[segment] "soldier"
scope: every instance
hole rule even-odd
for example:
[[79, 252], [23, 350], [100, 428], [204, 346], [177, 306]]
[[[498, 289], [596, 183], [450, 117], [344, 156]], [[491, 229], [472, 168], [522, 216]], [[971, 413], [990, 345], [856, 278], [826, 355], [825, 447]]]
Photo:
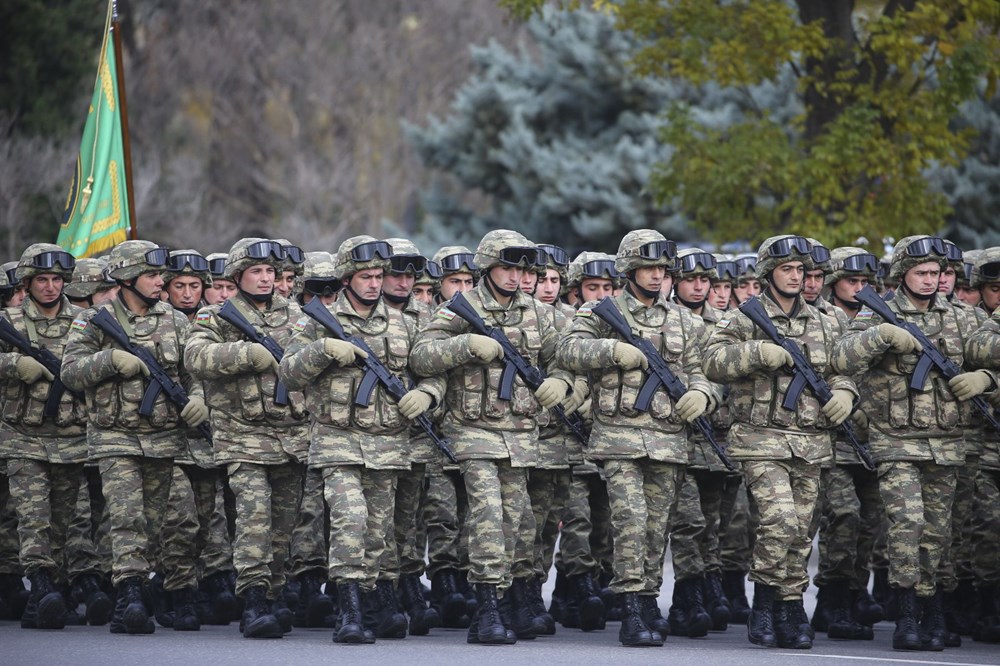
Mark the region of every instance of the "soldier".
[[974, 267], [978, 259], [982, 254], [984, 250], [968, 250], [963, 253], [962, 270], [958, 276], [955, 289], [955, 296], [960, 300], [973, 307], [979, 306], [981, 299], [980, 289], [972, 285], [975, 281], [974, 272]]
[[[511, 629], [521, 637], [533, 636], [531, 610], [527, 606], [526, 581], [511, 572], [516, 540], [527, 505], [526, 469], [537, 461], [538, 407], [548, 408], [562, 401], [573, 387], [573, 377], [553, 366], [557, 336], [554, 312], [518, 290], [523, 273], [539, 264], [539, 250], [519, 233], [497, 229], [486, 234], [478, 246], [474, 261], [481, 273], [479, 285], [464, 295], [472, 306], [487, 324], [501, 329], [527, 361], [546, 370], [549, 376], [533, 395], [518, 376], [511, 400], [499, 400], [497, 393], [502, 367], [503, 347], [491, 338], [469, 332], [469, 322], [443, 306], [420, 335], [410, 359], [415, 373], [427, 377], [448, 372], [447, 408], [442, 425], [443, 434], [450, 438], [459, 461], [469, 503], [469, 582], [475, 584], [478, 605], [476, 621], [470, 626], [468, 642], [494, 644], [517, 640], [506, 632]], [[496, 593], [509, 585], [503, 604], [512, 613], [501, 620]]]
[[[899, 603], [892, 648], [903, 650], [943, 650], [945, 626], [936, 572], [951, 536], [951, 511], [959, 467], [966, 462], [960, 402], [996, 388], [992, 375], [984, 371], [962, 373], [947, 382], [937, 369], [932, 369], [924, 386], [917, 390], [908, 388], [921, 344], [906, 330], [890, 324], [865, 307], [852, 319], [848, 335], [836, 343], [831, 363], [837, 370], [862, 373], [865, 389], [861, 405], [869, 419], [872, 456], [878, 464], [879, 490], [888, 519], [889, 579]], [[898, 316], [931, 336], [940, 351], [961, 367], [963, 363], [968, 332], [974, 328], [974, 320], [962, 309], [954, 307], [937, 293], [940, 271], [948, 263], [943, 239], [927, 236], [909, 236], [896, 243], [888, 277], [900, 285], [889, 305]]]
[[752, 256], [739, 257], [735, 262], [735, 274], [736, 278], [732, 287], [732, 297], [731, 308], [736, 306], [753, 296], [758, 296], [761, 292], [761, 282], [756, 278], [755, 268], [756, 258]]
[[719, 311], [724, 311], [730, 308], [733, 284], [736, 273], [736, 263], [727, 259], [721, 254], [713, 255], [716, 260], [716, 275], [711, 281], [711, 288], [707, 300], [707, 304]]
[[806, 238], [811, 245], [812, 269], [806, 271], [803, 282], [802, 295], [808, 304], [818, 308], [825, 313], [831, 313], [836, 316], [834, 310], [821, 300], [822, 292], [825, 285], [825, 277], [832, 272], [830, 250], [814, 238]]
[[699, 342], [704, 340], [704, 324], [687, 310], [670, 304], [662, 297], [662, 284], [674, 263], [677, 247], [653, 229], [628, 232], [621, 242], [614, 268], [628, 279], [624, 294], [612, 300], [634, 330], [654, 344], [689, 390], [674, 405], [660, 385], [648, 411], [637, 411], [634, 404], [648, 362], [642, 351], [618, 338], [608, 324], [593, 314], [594, 301], [584, 305], [577, 313], [559, 351], [559, 364], [574, 372], [591, 374], [594, 424], [586, 454], [588, 458], [598, 462], [608, 489], [614, 545], [614, 575], [610, 590], [623, 596], [624, 613], [618, 640], [625, 646], [662, 646], [667, 624], [656, 606], [670, 516], [678, 496], [689, 457], [685, 424], [707, 412], [718, 400], [715, 389], [702, 374]]
[[305, 256], [301, 248], [293, 244], [289, 240], [281, 238], [274, 241], [281, 245], [285, 253], [285, 258], [280, 272], [275, 281], [275, 292], [287, 299], [291, 299], [296, 282], [296, 278], [302, 274]]
[[18, 261], [11, 261], [0, 264], [0, 270], [5, 273], [9, 287], [5, 289], [2, 295], [3, 300], [0, 303], [4, 308], [11, 307], [20, 307], [27, 294], [25, 287], [16, 277]]
[[227, 253], [211, 253], [206, 258], [212, 278], [212, 284], [205, 287], [203, 291], [203, 298], [208, 305], [220, 305], [238, 292], [237, 284], [227, 276], [226, 266], [228, 258]]
[[434, 301], [434, 290], [437, 283], [442, 276], [441, 266], [434, 261], [428, 260], [424, 271], [418, 276], [414, 283], [412, 293], [413, 299], [431, 306]]
[[[333, 640], [339, 643], [373, 643], [377, 637], [404, 638], [407, 620], [397, 612], [397, 602], [392, 580], [379, 580], [379, 562], [392, 528], [397, 473], [410, 467], [407, 457], [408, 420], [419, 416], [443, 398], [443, 381], [425, 380], [395, 403], [380, 385], [375, 388], [368, 407], [354, 404], [355, 392], [365, 372], [355, 364], [369, 355], [349, 341], [337, 339], [327, 328], [307, 316], [296, 323], [297, 332], [281, 363], [282, 376], [291, 388], [304, 390], [312, 419], [308, 465], [322, 470], [331, 526], [328, 575], [337, 583], [340, 616]], [[416, 332], [415, 323], [399, 311], [388, 307], [381, 297], [384, 270], [390, 267], [391, 246], [364, 234], [343, 241], [336, 255], [335, 269], [344, 287], [329, 309], [348, 333], [361, 339], [394, 374], [404, 372]], [[361, 594], [365, 597], [365, 615], [362, 619]]]
[[85, 258], [77, 261], [71, 281], [64, 286], [64, 293], [73, 305], [84, 309], [97, 306], [110, 301], [117, 295], [118, 287], [117, 283], [106, 276], [107, 258]]
[[[108, 275], [122, 287], [114, 301], [80, 313], [73, 322], [64, 353], [61, 378], [69, 389], [86, 393], [88, 457], [99, 462], [104, 493], [110, 514], [112, 553], [112, 580], [118, 593], [110, 627], [112, 633], [151, 634], [155, 628], [142, 597], [143, 582], [153, 570], [152, 560], [169, 491], [173, 458], [181, 454], [186, 446], [182, 423], [194, 428], [208, 418], [200, 386], [190, 380], [182, 360], [189, 325], [185, 317], [160, 300], [163, 283], [161, 274], [168, 260], [168, 251], [148, 241], [126, 241], [116, 246], [109, 255]], [[150, 370], [138, 357], [122, 349], [97, 326], [89, 322], [99, 312], [106, 312], [117, 321], [132, 343], [148, 350], [172, 380], [187, 386], [189, 400], [182, 410], [162, 392], [158, 395], [148, 416], [138, 414], [145, 389], [142, 377]]]
[[[263, 344], [248, 339], [247, 335], [220, 314], [221, 306], [212, 304], [198, 312], [184, 358], [193, 375], [205, 383], [211, 415], [216, 465], [225, 465], [236, 503], [236, 525], [233, 557], [237, 573], [236, 594], [246, 601], [241, 626], [245, 638], [278, 638], [292, 630], [292, 615], [282, 597], [289, 541], [302, 491], [307, 436], [306, 416], [301, 396], [291, 392], [283, 399], [278, 388], [277, 361]], [[284, 248], [277, 242], [259, 238], [244, 238], [234, 244], [227, 257], [225, 277], [237, 285], [238, 293], [227, 300], [256, 332], [270, 338], [281, 348], [291, 339], [293, 325], [302, 316], [298, 305], [274, 293], [275, 278], [285, 259]]]
[[760, 301], [779, 332], [803, 346], [809, 362], [819, 375], [827, 375], [834, 396], [823, 405], [808, 389], [799, 396], [795, 410], [785, 409], [781, 404], [792, 377], [786, 367], [793, 363], [789, 353], [774, 343], [740, 311], [717, 322], [706, 351], [704, 365], [709, 380], [729, 384], [729, 398], [734, 420], [728, 439], [730, 457], [742, 462], [745, 481], [759, 517], [750, 578], [756, 585], [748, 628], [750, 642], [767, 647], [810, 648], [813, 640], [802, 603], [802, 592], [809, 582], [805, 564], [811, 549], [809, 529], [819, 490], [820, 464], [831, 457], [830, 435], [825, 429], [839, 424], [850, 414], [857, 391], [847, 377], [833, 376], [828, 363], [835, 335], [835, 323], [805, 302], [801, 295], [805, 270], [812, 268], [811, 246], [803, 237], [786, 235], [769, 238], [760, 245], [754, 270], [759, 281], [768, 285]]

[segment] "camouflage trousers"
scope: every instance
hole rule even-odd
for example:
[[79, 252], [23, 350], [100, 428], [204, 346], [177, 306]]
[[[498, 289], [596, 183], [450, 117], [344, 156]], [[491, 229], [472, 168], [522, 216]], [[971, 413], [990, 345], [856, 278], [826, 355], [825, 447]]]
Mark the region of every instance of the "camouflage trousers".
[[529, 470], [527, 487], [535, 528], [532, 573], [544, 582], [553, 563], [555, 544], [559, 534], [559, 522], [564, 513], [568, 501], [571, 478], [569, 469], [536, 469]]
[[232, 538], [225, 500], [225, 488], [227, 484], [223, 477], [223, 470], [219, 469], [216, 474], [214, 506], [210, 519], [206, 543], [200, 555], [200, 569], [205, 576], [221, 572], [234, 572], [232, 542]]
[[611, 511], [607, 487], [600, 475], [596, 473], [579, 474], [573, 473], [570, 477], [567, 500], [562, 516], [562, 528], [556, 566], [568, 576], [598, 573], [602, 571], [611, 571], [613, 566], [613, 549], [611, 535]]
[[329, 579], [337, 583], [355, 581], [367, 590], [374, 589], [379, 575], [379, 564], [385, 548], [393, 541], [392, 536], [397, 470], [375, 470], [356, 465], [322, 468], [326, 500], [330, 513]]
[[720, 512], [720, 524], [719, 533], [721, 566], [723, 571], [749, 572], [756, 530], [751, 515], [750, 501], [743, 476], [729, 475], [725, 481]]
[[977, 475], [975, 487], [975, 509], [973, 513], [973, 567], [977, 585], [983, 587], [993, 587], [1000, 586], [1000, 470], [981, 468]]
[[196, 587], [203, 573], [199, 571], [199, 559], [208, 541], [211, 519], [215, 510], [217, 469], [199, 467], [195, 465], [174, 465], [171, 488], [160, 537], [159, 567], [164, 575], [163, 589], [171, 591]]
[[798, 458], [770, 461], [746, 461], [742, 463], [748, 490], [753, 499], [757, 514], [756, 539], [753, 550], [749, 580], [777, 588], [776, 598], [780, 600], [800, 599], [809, 582], [806, 565], [812, 546], [809, 532], [815, 504], [818, 498], [821, 471], [819, 466]]
[[308, 468], [305, 473], [302, 495], [296, 522], [291, 537], [291, 552], [289, 564], [289, 573], [296, 577], [306, 572], [319, 571], [326, 575], [328, 550], [329, 516], [324, 495], [324, 484], [322, 469]]
[[679, 581], [703, 576], [706, 572], [721, 572], [719, 533], [720, 517], [728, 474], [724, 472], [711, 471], [702, 469], [688, 469], [679, 497], [675, 517], [671, 519], [670, 545], [675, 579]]
[[883, 514], [877, 474], [859, 465], [839, 465], [823, 471], [821, 487], [823, 512], [820, 522], [819, 541], [819, 567], [813, 583], [819, 587], [837, 584], [846, 584], [852, 589], [865, 589], [868, 584], [871, 557]]
[[112, 554], [112, 583], [116, 586], [127, 578], [135, 576], [145, 577], [153, 571], [159, 534], [169, 494], [173, 463], [172, 458], [153, 458], [134, 456], [100, 458], [99, 466], [109, 519]]
[[662, 569], [670, 518], [675, 510], [685, 473], [686, 466], [643, 459], [632, 460], [606, 460], [601, 464], [601, 474], [607, 486], [611, 516], [610, 520], [614, 545], [612, 591], [616, 593], [631, 593], [658, 594], [662, 575]]
[[469, 583], [484, 583], [506, 588], [513, 579], [512, 568], [515, 555], [516, 544], [522, 521], [529, 503], [527, 491], [527, 469], [512, 467], [509, 460], [467, 460], [459, 463], [468, 499], [468, 529]]
[[84, 473], [83, 464], [56, 464], [33, 459], [8, 459], [7, 472], [10, 490], [10, 500], [13, 504], [18, 518], [18, 533], [20, 544], [20, 560], [25, 576], [29, 577], [43, 569], [47, 569], [57, 582], [68, 583], [65, 555], [65, 547], [68, 527], [76, 504], [76, 500]]
[[878, 469], [879, 489], [888, 522], [887, 545], [890, 584], [906, 589], [915, 588], [918, 596], [927, 597], [935, 594], [937, 570], [951, 537], [952, 504], [959, 468], [952, 466], [941, 466], [929, 461], [914, 462], [888, 461], [880, 463]]
[[103, 492], [99, 468], [87, 465], [84, 469], [84, 480], [79, 489], [72, 517], [67, 531], [66, 554], [68, 576], [72, 580], [83, 574], [109, 575], [111, 563], [110, 520]]
[[17, 531], [17, 515], [10, 498], [9, 484], [6, 471], [7, 459], [0, 459], [0, 574], [23, 574], [19, 559], [20, 546]]
[[235, 496], [236, 520], [233, 547], [233, 561], [237, 574], [236, 595], [243, 595], [248, 588], [262, 585], [268, 588], [268, 599], [278, 598], [284, 586], [290, 537], [295, 521], [302, 489], [304, 466], [295, 462], [272, 465], [241, 462], [227, 465], [229, 484]]
[[514, 557], [511, 567], [511, 578], [533, 578], [536, 553], [536, 539], [537, 533], [535, 516], [528, 488], [528, 476], [534, 469], [529, 467], [526, 471], [525, 484], [525, 490], [526, 500], [523, 504], [523, 510], [515, 536], [515, 546]]
[[426, 497], [422, 515], [427, 547], [428, 559], [426, 574], [431, 579], [439, 570], [450, 569], [467, 571], [469, 567], [468, 538], [468, 500], [464, 482], [459, 473], [447, 471], [428, 475]]
[[386, 548], [386, 555], [380, 565], [380, 580], [397, 580], [400, 575], [421, 576], [425, 569], [424, 555], [419, 536], [419, 520], [425, 495], [426, 464], [421, 463], [412, 463], [411, 470], [398, 473], [393, 522], [394, 548]]
[[939, 585], [944, 591], [951, 592], [958, 586], [959, 580], [972, 580], [974, 576], [972, 565], [972, 536], [973, 510], [975, 499], [975, 487], [979, 464], [978, 454], [966, 456], [966, 463], [959, 467], [952, 509], [952, 526], [951, 541], [945, 549], [937, 575]]

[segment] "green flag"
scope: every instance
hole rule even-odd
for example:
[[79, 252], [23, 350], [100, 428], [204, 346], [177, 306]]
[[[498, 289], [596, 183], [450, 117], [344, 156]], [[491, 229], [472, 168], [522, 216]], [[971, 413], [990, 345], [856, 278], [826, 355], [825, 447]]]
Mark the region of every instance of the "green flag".
[[57, 243], [77, 258], [92, 256], [127, 239], [131, 216], [128, 203], [126, 166], [120, 100], [114, 44], [111, 38], [112, 22], [112, 6], [110, 2], [94, 93], [90, 105], [62, 224], [59, 231]]

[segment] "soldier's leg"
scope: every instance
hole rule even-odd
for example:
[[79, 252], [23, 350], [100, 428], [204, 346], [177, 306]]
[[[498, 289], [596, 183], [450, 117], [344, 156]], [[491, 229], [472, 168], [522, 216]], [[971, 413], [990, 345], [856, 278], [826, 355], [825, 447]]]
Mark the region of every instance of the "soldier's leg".
[[972, 576], [969, 561], [969, 548], [966, 537], [971, 520], [974, 497], [975, 479], [979, 464], [979, 455], [966, 456], [965, 464], [957, 468], [957, 478], [951, 518], [952, 530], [950, 543], [946, 546], [937, 575], [940, 586], [945, 593], [953, 592], [958, 585], [960, 579], [970, 580]]
[[531, 575], [545, 575], [540, 572], [545, 547], [543, 537], [549, 514], [555, 511], [556, 479], [557, 470], [541, 469], [535, 468], [529, 470], [528, 475], [527, 487], [529, 499], [529, 509], [532, 515], [532, 523], [535, 529], [532, 541], [532, 550], [530, 562]]
[[172, 471], [172, 480], [160, 538], [159, 558], [160, 568], [164, 576], [163, 589], [168, 592], [196, 587], [198, 579], [197, 573], [198, 539], [199, 524], [194, 491], [190, 480], [180, 465], [175, 465]]
[[112, 582], [116, 587], [127, 578], [137, 576], [146, 577], [152, 570], [152, 563], [147, 558], [149, 550], [144, 500], [142, 463], [140, 458], [131, 456], [101, 458], [100, 465], [103, 491], [106, 501], [110, 529], [109, 533], [112, 553]]
[[[676, 513], [671, 522], [670, 547], [675, 581], [683, 581], [701, 577], [705, 572], [705, 565], [699, 543], [699, 538], [706, 528], [706, 519], [702, 511], [698, 483], [693, 474], [687, 474], [682, 482], [676, 506]], [[662, 578], [662, 567], [660, 569]]]
[[536, 548], [535, 573], [543, 582], [547, 579], [549, 571], [553, 565], [555, 545], [559, 534], [559, 524], [561, 517], [564, 513], [568, 499], [570, 482], [569, 470], [552, 470], [552, 501], [551, 508], [536, 514], [536, 528], [538, 532], [538, 543]]
[[217, 469], [213, 483], [213, 510], [210, 518], [205, 547], [201, 553], [200, 566], [206, 577], [215, 574], [233, 571], [233, 554], [224, 504], [223, 481]]
[[233, 545], [233, 560], [237, 574], [236, 593], [242, 597], [250, 587], [264, 586], [266, 590], [270, 589], [272, 574], [270, 566], [273, 558], [273, 551], [271, 535], [272, 499], [267, 466], [244, 462], [228, 464], [229, 485], [234, 494], [236, 511], [235, 534]]
[[670, 530], [670, 520], [677, 507], [681, 489], [685, 483], [685, 467], [677, 464], [644, 461], [641, 466], [643, 475], [642, 488], [646, 509], [644, 570], [643, 581], [644, 592], [655, 597], [659, 595], [659, 588], [662, 582], [662, 574], [667, 535]]
[[[362, 489], [367, 508], [367, 517], [364, 535], [364, 550], [363, 567], [364, 575], [363, 588], [373, 589], [380, 578], [379, 564], [387, 547], [395, 549], [395, 541], [393, 537], [393, 523], [396, 492], [396, 483], [398, 472], [394, 470], [383, 470], [365, 469], [362, 474]], [[390, 584], [395, 579], [385, 578]]]
[[351, 582], [361, 584], [364, 580], [365, 537], [368, 519], [368, 507], [364, 494], [362, 478], [363, 470], [360, 466], [339, 466], [322, 469], [325, 497], [330, 513], [330, 548], [328, 557], [330, 579], [338, 583]]
[[839, 465], [829, 470], [824, 470], [823, 500], [824, 516], [823, 524], [819, 534], [819, 567], [814, 582], [817, 587], [824, 588], [832, 584], [846, 585], [853, 582], [855, 575], [855, 566], [861, 518], [860, 514], [861, 504], [854, 486], [851, 467]]
[[974, 536], [973, 551], [973, 567], [976, 578], [976, 586], [982, 590], [1000, 590], [1000, 471], [993, 469], [980, 469], [977, 475], [975, 489], [975, 506], [973, 532]]
[[640, 463], [630, 460], [604, 461], [602, 472], [607, 488], [610, 504], [614, 559], [613, 564], [614, 576], [610, 585], [615, 593], [639, 593], [645, 589], [645, 572], [644, 567], [648, 548], [646, 542], [648, 518], [644, 486], [644, 475]]
[[591, 549], [591, 535], [593, 528], [591, 520], [590, 485], [590, 478], [597, 475], [571, 474], [567, 502], [562, 515], [563, 525], [560, 538], [560, 555], [566, 576], [576, 576], [595, 573], [598, 569], [598, 563], [593, 556]]
[[[796, 544], [799, 513], [795, 506], [789, 467], [781, 461], [744, 461], [743, 465], [747, 486], [757, 509], [756, 541], [753, 548], [750, 575], [751, 581], [775, 588], [776, 595], [789, 593], [787, 582], [789, 558], [796, 556], [793, 550]], [[810, 503], [808, 521], [811, 517], [812, 506]], [[795, 593], [802, 594], [798, 589]]]
[[0, 458], [0, 575], [20, 577], [23, 573], [20, 563], [20, 544], [17, 529], [17, 514], [10, 497], [10, 491], [7, 473], [7, 460]]
[[820, 465], [812, 464], [794, 457], [789, 463], [789, 477], [792, 494], [792, 504], [796, 512], [796, 522], [792, 524], [789, 532], [791, 536], [788, 559], [786, 567], [786, 580], [779, 592], [779, 599], [800, 599], [809, 582], [807, 564], [812, 547], [811, 527], [819, 494], [821, 471]]
[[743, 476], [731, 476], [727, 477], [726, 490], [720, 522], [720, 557], [725, 571], [746, 572], [750, 569], [754, 531], [750, 523], [749, 510], [749, 496]]
[[308, 572], [322, 571], [325, 579], [328, 547], [326, 535], [326, 505], [324, 497], [324, 483], [322, 470], [311, 468], [306, 471], [301, 500], [296, 522], [291, 535], [291, 555], [289, 563], [290, 574], [297, 577]]
[[[525, 579], [534, 576], [534, 565], [536, 557], [536, 544], [538, 540], [538, 527], [529, 488], [528, 475], [535, 470], [526, 468], [525, 473], [526, 480], [524, 490], [525, 500], [522, 504], [523, 508], [518, 531], [515, 535], [515, 551], [511, 569], [511, 577]], [[544, 488], [543, 493], [550, 496], [551, 492], [550, 484], [541, 484]]]
[[932, 597], [937, 589], [937, 573], [952, 537], [952, 513], [959, 467], [923, 463], [921, 467], [920, 478], [923, 496], [924, 525], [919, 538], [920, 579], [916, 587], [918, 597]]
[[457, 570], [461, 566], [459, 536], [460, 532], [458, 502], [455, 484], [452, 477], [441, 470], [429, 474], [425, 505], [423, 512], [427, 543], [428, 557], [427, 575], [431, 578], [439, 571], [447, 569]]
[[706, 572], [712, 572], [717, 573], [721, 571], [720, 543], [720, 532], [721, 514], [725, 484], [727, 476], [725, 473], [710, 471], [694, 472], [699, 489], [699, 496], [701, 503], [701, 510], [705, 520], [705, 528], [699, 538], [699, 542]]
[[80, 484], [73, 508], [73, 514], [67, 529], [66, 551], [66, 563], [68, 574], [71, 580], [83, 575], [92, 574], [100, 575], [102, 571], [94, 541], [92, 525], [92, 516], [89, 485], [85, 482]]
[[614, 550], [612, 520], [612, 513], [608, 488], [602, 477], [598, 474], [587, 476], [590, 490], [589, 496], [592, 527], [590, 535], [590, 544], [591, 552], [601, 571], [613, 573]]
[[51, 548], [51, 482], [48, 462], [28, 459], [9, 459], [7, 466], [7, 472], [10, 491], [10, 500], [16, 512], [18, 520], [17, 526], [20, 545], [20, 562], [26, 577], [31, 578], [40, 570], [44, 570], [54, 578], [56, 567]]
[[271, 579], [268, 597], [272, 601], [280, 598], [286, 579], [290, 540], [302, 494], [304, 467], [301, 463], [292, 462], [279, 465], [269, 466], [267, 470], [270, 490], [270, 548], [272, 553], [269, 565]]
[[419, 519], [422, 507], [422, 499], [425, 495], [425, 465], [421, 463], [414, 463], [408, 473], [400, 474], [397, 482], [396, 501], [393, 520], [399, 559], [399, 575], [421, 576], [425, 569], [424, 550], [420, 546], [419, 532], [422, 521]]
[[892, 586], [904, 589], [915, 588], [920, 579], [920, 554], [919, 537], [924, 521], [924, 511], [920, 469], [915, 463], [899, 461], [881, 463], [878, 468], [880, 494], [885, 508], [888, 527], [886, 534], [886, 550], [889, 566], [888, 578]]

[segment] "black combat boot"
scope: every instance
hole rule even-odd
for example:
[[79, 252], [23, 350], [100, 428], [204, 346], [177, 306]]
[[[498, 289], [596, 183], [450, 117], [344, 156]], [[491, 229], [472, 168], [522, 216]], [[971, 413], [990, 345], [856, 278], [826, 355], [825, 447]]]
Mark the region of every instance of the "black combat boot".
[[847, 587], [845, 580], [840, 584], [834, 585], [829, 588], [829, 623], [827, 633], [829, 638], [845, 640], [874, 640], [874, 633], [872, 628], [861, 624], [853, 617], [852, 604], [855, 593]]
[[195, 607], [195, 603], [197, 592], [196, 588], [183, 588], [171, 592], [174, 613], [173, 624], [174, 631], [200, 631], [200, 621]]
[[722, 577], [719, 571], [707, 572], [703, 584], [703, 593], [704, 605], [712, 620], [712, 629], [716, 631], [725, 631], [732, 616], [730, 605], [722, 586]]
[[569, 593], [574, 599], [580, 628], [585, 632], [590, 631], [604, 629], [606, 624], [606, 610], [602, 599], [593, 577], [588, 573], [570, 577], [569, 581], [572, 587]]
[[156, 572], [153, 577], [147, 581], [143, 589], [143, 599], [146, 606], [151, 612], [157, 623], [162, 627], [173, 628], [174, 614], [171, 596], [164, 588], [164, 576]]
[[406, 637], [407, 627], [407, 621], [405, 615], [399, 611], [400, 606], [393, 580], [381, 580], [376, 583], [375, 598], [377, 606], [377, 615], [378, 621], [374, 631], [377, 639], [402, 639]]
[[531, 612], [535, 616], [539, 629], [538, 636], [550, 636], [556, 634], [556, 627], [554, 618], [549, 613], [546, 608], [542, 596], [542, 579], [538, 576], [532, 576], [526, 580], [526, 585]]
[[546, 621], [534, 615], [526, 578], [515, 578], [505, 594], [504, 600], [509, 600], [513, 623], [513, 628], [518, 638], [527, 640], [534, 639], [547, 629]]
[[918, 606], [921, 610], [919, 626], [919, 632], [921, 643], [921, 649], [927, 651], [942, 651], [945, 647], [946, 629], [940, 591], [929, 597], [917, 598]]
[[72, 587], [71, 598], [78, 604], [83, 603], [86, 609], [86, 621], [93, 626], [103, 626], [109, 622], [112, 610], [112, 602], [107, 593], [101, 588], [99, 575], [92, 573], [78, 575]]
[[63, 596], [53, 584], [50, 572], [45, 569], [40, 569], [29, 576], [31, 588], [26, 607], [21, 618], [21, 628], [40, 629], [63, 629], [65, 625], [66, 602]]
[[852, 613], [855, 620], [864, 626], [871, 627], [885, 619], [885, 611], [881, 604], [878, 603], [866, 587], [855, 591], [853, 602]]
[[918, 621], [918, 607], [915, 589], [894, 588], [893, 595], [896, 601], [897, 612], [895, 621], [896, 625], [892, 641], [892, 647], [896, 650], [922, 650], [922, 644]]
[[441, 617], [443, 627], [452, 628], [465, 628], [469, 626], [469, 618], [467, 611], [466, 599], [459, 587], [457, 570], [452, 569], [442, 569], [434, 574], [432, 581], [432, 598]]
[[1000, 588], [982, 584], [978, 587], [978, 599], [979, 615], [973, 630], [972, 636], [975, 641], [987, 643], [1000, 643]]
[[441, 626], [441, 619], [436, 609], [429, 608], [423, 594], [423, 589], [418, 576], [414, 575], [403, 575], [400, 579], [400, 585], [399, 589], [403, 607], [409, 617], [408, 631], [410, 635], [423, 636], [428, 634], [430, 629]]
[[337, 584], [337, 591], [339, 611], [339, 618], [333, 636], [333, 642], [347, 644], [361, 644], [367, 642], [363, 625], [361, 594], [358, 582], [350, 581]]
[[761, 583], [755, 583], [752, 608], [748, 620], [748, 637], [751, 643], [766, 647], [777, 647], [777, 637], [775, 631], [775, 588]]
[[148, 609], [143, 600], [143, 576], [133, 576], [124, 580], [118, 585], [115, 605], [110, 624], [110, 633], [141, 634], [152, 634], [155, 630], [155, 626]]
[[275, 599], [270, 601], [270, 608], [271, 612], [278, 621], [284, 634], [290, 633], [293, 629], [294, 613], [289, 607], [284, 595], [280, 591]]
[[59, 591], [62, 595], [66, 605], [66, 610], [63, 622], [64, 626], [86, 626], [87, 623], [86, 616], [79, 613], [78, 608], [79, 604], [76, 603], [73, 598], [71, 586], [67, 585], [63, 585]]
[[639, 595], [639, 599], [642, 616], [643, 621], [650, 630], [654, 641], [662, 644], [671, 632], [669, 622], [663, 617], [658, 604], [658, 597], [654, 595]]
[[298, 604], [294, 612], [293, 626], [305, 628], [313, 628], [324, 627], [334, 610], [332, 599], [321, 590], [326, 578], [325, 571], [314, 570], [304, 572], [298, 576], [299, 584]]
[[495, 585], [480, 583], [475, 585], [477, 604], [474, 620], [469, 627], [467, 642], [471, 644], [496, 645], [509, 644], [508, 632], [501, 618]]
[[687, 636], [693, 638], [706, 636], [713, 623], [712, 619], [704, 606], [703, 593], [703, 579], [699, 577], [682, 581], [681, 590], [683, 597], [683, 601], [687, 614]]
[[662, 635], [654, 636], [654, 632], [650, 628], [643, 620], [643, 606], [639, 593], [623, 593], [621, 605], [623, 609], [623, 615], [619, 635], [619, 642], [626, 647], [658, 647], [663, 645]]
[[245, 605], [242, 617], [240, 628], [245, 638], [258, 638], [262, 639], [281, 638], [284, 633], [280, 622], [270, 610], [270, 605], [267, 599], [267, 588], [263, 585], [256, 585], [247, 589], [243, 594]]
[[730, 624], [747, 625], [751, 610], [746, 596], [745, 587], [746, 572], [738, 571], [724, 571], [722, 575], [723, 590], [730, 603], [731, 616]]
[[28, 590], [25, 589], [22, 576], [19, 574], [9, 574], [0, 574], [0, 600], [6, 608], [6, 616], [0, 619], [20, 620], [27, 605], [28, 599], [30, 595]]
[[814, 631], [824, 633], [828, 632], [832, 608], [831, 599], [836, 593], [831, 586], [823, 585], [817, 587], [816, 604], [810, 624]]
[[563, 568], [556, 566], [556, 576], [552, 595], [548, 611], [555, 622], [562, 623], [563, 604], [565, 603], [565, 599], [571, 594], [569, 586], [568, 578]]
[[971, 635], [979, 611], [978, 604], [978, 598], [970, 580], [961, 580], [954, 591], [943, 593], [942, 599], [946, 624], [948, 632], [959, 636], [959, 645], [952, 645], [953, 639], [946, 638], [946, 647], [959, 647], [961, 635]]
[[210, 612], [206, 618], [206, 623], [219, 626], [226, 626], [234, 619], [239, 617], [239, 605], [238, 600], [230, 583], [228, 572], [224, 571], [218, 571], [204, 578], [200, 585], [203, 593], [207, 595]]
[[622, 596], [612, 591], [610, 587], [610, 583], [613, 579], [613, 575], [611, 571], [602, 569], [597, 572], [597, 584], [601, 598], [605, 605], [607, 621], [620, 621], [624, 616], [624, 612]]
[[800, 602], [796, 600], [787, 600], [773, 602], [774, 629], [778, 647], [785, 649], [812, 649], [812, 638], [806, 630], [808, 623], [800, 623], [796, 611], [796, 607]]

